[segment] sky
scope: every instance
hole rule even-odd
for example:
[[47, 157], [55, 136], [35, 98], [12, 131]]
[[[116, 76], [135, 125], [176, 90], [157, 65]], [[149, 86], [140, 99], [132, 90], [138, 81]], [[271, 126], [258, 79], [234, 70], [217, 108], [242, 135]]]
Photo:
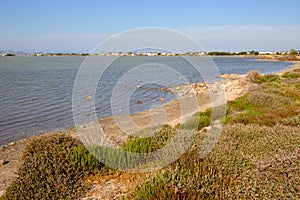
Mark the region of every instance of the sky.
[[2, 1], [0, 7], [0, 50], [19, 50], [32, 53], [37, 52], [89, 52], [100, 43], [111, 36], [133, 29], [147, 27], [165, 28], [181, 32], [194, 39], [208, 51], [242, 51], [247, 50], [270, 51], [277, 51], [295, 49], [300, 49], [300, 22], [299, 18], [300, 0], [256, 0], [248, 1], [226, 0], [215, 1], [193, 0], [180, 1], [174, 0], [153, 0], [149, 1], [135, 0], [116, 0], [112, 1], [90, 0], [81, 1], [77, 0], [12, 0], [10, 1]]

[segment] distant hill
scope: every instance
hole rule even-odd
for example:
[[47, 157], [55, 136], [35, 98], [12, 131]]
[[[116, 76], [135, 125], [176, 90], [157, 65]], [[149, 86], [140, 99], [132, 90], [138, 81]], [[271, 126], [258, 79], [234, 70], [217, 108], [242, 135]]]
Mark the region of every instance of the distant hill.
[[22, 55], [26, 55], [30, 54], [22, 51], [19, 51], [5, 50], [6, 51], [0, 50], [0, 54], [9, 54]]

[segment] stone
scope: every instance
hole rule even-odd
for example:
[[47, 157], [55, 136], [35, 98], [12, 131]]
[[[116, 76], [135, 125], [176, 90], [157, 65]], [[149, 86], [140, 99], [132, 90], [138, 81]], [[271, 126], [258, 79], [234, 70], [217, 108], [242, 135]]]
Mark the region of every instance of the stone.
[[10, 162], [7, 160], [0, 160], [0, 164], [3, 165], [8, 164]]
[[87, 101], [91, 101], [92, 100], [92, 96], [87, 96], [86, 99]]

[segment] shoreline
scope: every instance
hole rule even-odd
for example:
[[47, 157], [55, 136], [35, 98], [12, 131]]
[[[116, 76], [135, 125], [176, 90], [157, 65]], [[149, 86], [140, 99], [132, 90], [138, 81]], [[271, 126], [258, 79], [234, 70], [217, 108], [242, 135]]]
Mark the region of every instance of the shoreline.
[[[153, 125], [151, 119], [160, 116], [160, 112], [163, 108], [166, 113], [166, 118], [164, 123], [173, 126], [179, 123], [181, 123], [190, 116], [194, 114], [195, 112], [204, 111], [211, 106], [209, 94], [204, 84], [198, 83], [180, 86], [177, 90], [185, 90], [185, 87], [192, 87], [194, 91], [185, 91], [185, 93], [180, 101], [186, 102], [187, 106], [183, 109], [187, 109], [190, 114], [182, 117], [180, 110], [178, 107], [179, 100], [173, 100], [158, 108], [152, 110], [130, 115], [130, 117], [126, 116], [125, 117], [131, 120], [140, 126]], [[28, 142], [34, 138], [39, 137], [39, 135], [22, 139], [18, 141], [7, 144], [0, 147], [0, 197], [10, 183], [16, 177], [16, 173], [20, 165], [19, 161], [23, 151]], [[247, 80], [247, 75], [226, 74], [221, 76], [224, 80], [226, 97], [226, 101], [231, 101], [247, 92], [255, 89], [257, 85], [249, 80]], [[98, 123], [103, 124], [103, 128], [109, 139], [117, 144], [121, 144], [125, 142], [128, 136], [124, 131], [122, 131], [114, 121], [114, 116], [103, 118], [91, 123]], [[78, 138], [75, 126], [67, 129], [59, 131], [46, 133], [41, 135], [50, 134], [65, 134], [72, 137]], [[291, 68], [275, 74], [281, 75], [300, 67], [300, 61], [295, 61]], [[189, 106], [189, 101], [194, 100], [197, 99], [199, 104], [201, 105], [198, 110], [195, 110], [193, 106]], [[191, 95], [196, 94], [196, 97]]]

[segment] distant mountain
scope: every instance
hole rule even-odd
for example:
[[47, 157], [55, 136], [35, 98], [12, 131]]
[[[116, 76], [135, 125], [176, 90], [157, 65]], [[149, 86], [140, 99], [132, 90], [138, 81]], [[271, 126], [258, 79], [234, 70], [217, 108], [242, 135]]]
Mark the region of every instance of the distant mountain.
[[22, 51], [18, 51], [6, 50], [7, 51], [0, 50], [0, 54], [8, 54], [23, 55], [27, 55], [30, 54]]

